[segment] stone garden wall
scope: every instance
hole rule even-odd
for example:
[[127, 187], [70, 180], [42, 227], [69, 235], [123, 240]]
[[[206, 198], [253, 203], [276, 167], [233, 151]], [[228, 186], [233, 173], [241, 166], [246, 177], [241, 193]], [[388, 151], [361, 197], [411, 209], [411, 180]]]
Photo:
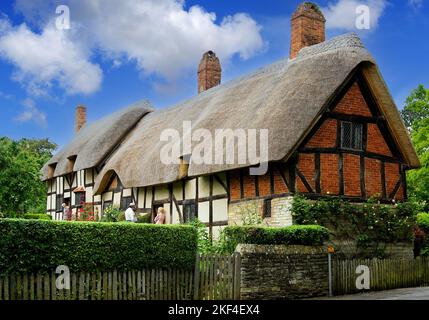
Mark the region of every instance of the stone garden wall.
[[297, 299], [311, 297], [323, 296], [328, 294], [328, 268], [326, 247], [302, 246], [264, 245], [239, 244], [235, 250], [241, 254], [241, 299], [247, 300], [258, 299]]

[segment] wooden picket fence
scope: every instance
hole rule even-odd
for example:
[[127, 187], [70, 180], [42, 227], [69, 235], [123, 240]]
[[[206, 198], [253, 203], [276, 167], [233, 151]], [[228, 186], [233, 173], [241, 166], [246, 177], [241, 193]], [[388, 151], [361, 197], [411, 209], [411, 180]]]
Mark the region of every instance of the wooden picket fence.
[[355, 293], [363, 291], [356, 288], [356, 279], [360, 275], [356, 273], [356, 269], [359, 265], [368, 266], [370, 273], [370, 290], [372, 291], [411, 287], [416, 287], [429, 285], [429, 258], [417, 257], [419, 258], [409, 260], [391, 259], [365, 259], [343, 260], [333, 260], [333, 294], [339, 295]]
[[231, 256], [221, 256], [213, 255], [197, 256], [194, 270], [166, 269], [138, 270], [122, 272], [118, 271], [85, 273], [70, 273], [70, 289], [57, 289], [56, 281], [58, 275], [54, 273], [20, 274], [12, 274], [5, 276], [0, 276], [0, 300], [193, 300], [239, 299], [240, 293], [240, 254], [235, 254]]

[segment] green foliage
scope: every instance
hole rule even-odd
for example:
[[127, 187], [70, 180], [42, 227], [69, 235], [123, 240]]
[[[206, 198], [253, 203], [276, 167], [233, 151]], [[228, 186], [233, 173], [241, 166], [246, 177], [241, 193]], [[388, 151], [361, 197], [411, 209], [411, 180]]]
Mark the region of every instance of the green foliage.
[[423, 230], [427, 233], [429, 233], [429, 213], [419, 213], [417, 216], [417, 225]]
[[224, 229], [220, 242], [223, 244], [219, 246], [218, 252], [229, 253], [233, 253], [237, 245], [241, 243], [252, 244], [279, 245], [322, 245], [324, 241], [329, 238], [329, 234], [326, 228], [316, 225], [292, 225], [294, 226], [282, 227], [269, 227], [247, 226], [229, 226]]
[[14, 213], [4, 214], [0, 213], [0, 218], [4, 218], [23, 219], [31, 219], [48, 220], [52, 220], [52, 217], [48, 214], [42, 213], [44, 214], [36, 213], [30, 213], [20, 214]]
[[46, 211], [46, 184], [40, 180], [40, 170], [45, 163], [49, 160], [57, 146], [46, 139], [40, 140], [36, 140], [22, 139], [17, 142], [6, 137], [1, 137], [0, 142], [0, 212], [27, 213], [34, 213]]
[[111, 205], [105, 209], [101, 219], [102, 222], [114, 222], [125, 221], [125, 213], [123, 216], [123, 220], [119, 220], [121, 219], [121, 211], [118, 207]]
[[[137, 221], [135, 222], [140, 223], [147, 223], [147, 224], [151, 223], [151, 215], [150, 213], [146, 213], [142, 215], [137, 215]], [[125, 217], [124, 218], [125, 220]]]
[[54, 269], [59, 265], [67, 265], [72, 272], [85, 271], [91, 271], [128, 270], [146, 268], [193, 268], [197, 246], [197, 233], [194, 227], [179, 225], [166, 225], [118, 223], [67, 222], [57, 221], [8, 219], [0, 219], [0, 273], [49, 271]]
[[85, 203], [82, 208], [79, 209], [79, 212], [77, 220], [80, 221], [91, 221], [93, 222], [98, 221], [98, 217], [95, 214], [93, 208], [94, 207], [90, 204]]
[[425, 256], [429, 256], [429, 236], [428, 238], [429, 232], [429, 213], [419, 213], [417, 216], [417, 224], [420, 229], [423, 230], [422, 246], [421, 248], [420, 255]]
[[50, 215], [46, 214], [38, 214], [30, 213], [28, 214], [23, 214], [22, 217], [24, 219], [31, 219], [48, 220], [52, 220], [52, 217]]
[[258, 225], [262, 224], [263, 220], [259, 212], [259, 208], [256, 202], [245, 202], [240, 205], [240, 206], [238, 210], [238, 214], [242, 217], [241, 218], [242, 225], [247, 226], [251, 226]]
[[216, 244], [210, 240], [206, 225], [199, 220], [198, 219], [194, 219], [187, 224], [191, 226], [192, 226], [197, 230], [198, 240], [198, 252], [201, 254], [215, 253], [216, 251]]
[[422, 167], [418, 169], [407, 171], [408, 190], [409, 196], [415, 198], [419, 201], [428, 202], [429, 198], [429, 89], [426, 89], [423, 85], [419, 85], [418, 88], [414, 89], [406, 100], [406, 103], [401, 113], [403, 119], [410, 133], [415, 148], [420, 160]]
[[366, 247], [370, 243], [376, 243], [380, 242], [389, 243], [412, 239], [412, 231], [418, 206], [414, 203], [400, 203], [395, 206], [382, 204], [378, 203], [375, 199], [371, 199], [363, 204], [354, 204], [337, 197], [328, 197], [315, 201], [309, 200], [302, 196], [295, 196], [292, 206], [292, 214], [294, 219], [297, 224], [319, 224], [325, 226], [334, 231], [336, 238], [343, 239], [356, 239], [361, 247]]

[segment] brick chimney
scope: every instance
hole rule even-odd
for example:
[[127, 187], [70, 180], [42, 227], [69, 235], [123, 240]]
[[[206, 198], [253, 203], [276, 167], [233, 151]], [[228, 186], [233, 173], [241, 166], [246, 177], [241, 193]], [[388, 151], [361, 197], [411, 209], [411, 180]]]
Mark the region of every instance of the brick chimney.
[[75, 128], [75, 132], [78, 133], [80, 129], [84, 127], [86, 125], [87, 121], [86, 111], [86, 107], [82, 105], [78, 105], [76, 109]]
[[204, 53], [199, 65], [198, 72], [198, 93], [200, 93], [211, 88], [220, 84], [221, 82], [221, 67], [219, 59], [213, 51], [209, 51]]
[[310, 2], [305, 2], [298, 6], [298, 7], [292, 16], [291, 21], [291, 34], [290, 57], [291, 59], [295, 58], [300, 50], [305, 47], [320, 43], [325, 41], [325, 18], [318, 5]]

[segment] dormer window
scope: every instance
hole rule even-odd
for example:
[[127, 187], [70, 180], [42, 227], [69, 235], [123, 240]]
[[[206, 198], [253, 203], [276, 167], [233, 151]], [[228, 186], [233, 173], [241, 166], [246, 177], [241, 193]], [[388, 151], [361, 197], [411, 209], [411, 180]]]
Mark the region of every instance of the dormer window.
[[345, 121], [341, 121], [341, 148], [346, 149], [352, 150], [356, 150], [360, 151], [363, 150], [363, 126], [361, 123], [357, 123]]

